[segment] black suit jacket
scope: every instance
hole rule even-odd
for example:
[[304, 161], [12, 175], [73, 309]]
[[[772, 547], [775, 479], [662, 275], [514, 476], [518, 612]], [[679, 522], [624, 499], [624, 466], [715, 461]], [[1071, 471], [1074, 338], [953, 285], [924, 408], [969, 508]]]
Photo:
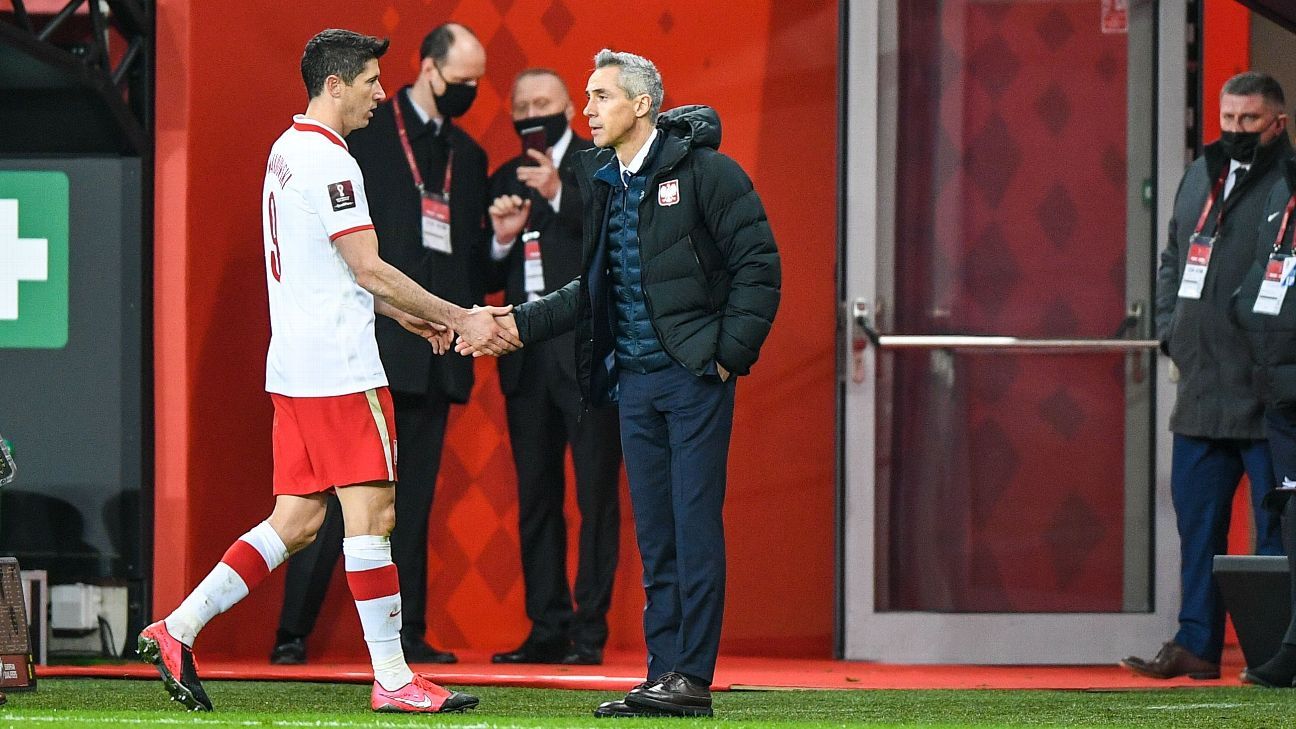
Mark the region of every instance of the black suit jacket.
[[[574, 134], [558, 166], [562, 184], [562, 192], [557, 211], [536, 192], [517, 181], [516, 170], [526, 157], [518, 156], [508, 161], [493, 173], [490, 180], [491, 199], [504, 194], [529, 195], [533, 203], [529, 229], [540, 232], [541, 257], [545, 280], [544, 294], [557, 290], [580, 275], [582, 262], [582, 217], [584, 208], [580, 188], [576, 178], [575, 152], [594, 147], [590, 141]], [[574, 334], [569, 332], [550, 341], [524, 348], [513, 354], [499, 359], [498, 365], [501, 388], [505, 396], [514, 394], [528, 371], [528, 354], [538, 357], [542, 348], [555, 354], [551, 360], [576, 383]], [[507, 303], [519, 304], [526, 301], [524, 277], [524, 247], [520, 241], [515, 244], [507, 257], [495, 266], [491, 290], [504, 290]]]
[[[372, 218], [379, 241], [379, 255], [430, 292], [459, 306], [470, 307], [483, 301], [485, 283], [482, 273], [488, 264], [489, 231], [485, 224], [488, 199], [486, 154], [474, 140], [447, 119], [438, 134], [433, 123], [423, 124], [403, 89], [391, 100], [377, 108], [369, 125], [348, 135], [348, 144], [363, 173]], [[376, 333], [380, 354], [392, 390], [443, 397], [453, 402], [466, 402], [473, 385], [473, 359], [451, 354], [436, 357], [425, 340], [404, 330], [390, 317], [377, 316]], [[454, 152], [450, 194], [452, 254], [446, 255], [422, 247], [422, 203], [397, 133], [392, 104], [400, 103], [414, 154], [427, 188], [440, 192], [443, 186], [447, 157]]]

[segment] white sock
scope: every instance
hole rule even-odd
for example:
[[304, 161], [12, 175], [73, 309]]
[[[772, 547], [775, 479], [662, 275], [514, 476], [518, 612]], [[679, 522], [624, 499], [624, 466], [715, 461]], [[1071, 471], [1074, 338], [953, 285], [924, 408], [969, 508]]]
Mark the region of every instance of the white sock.
[[173, 637], [191, 647], [202, 628], [215, 616], [227, 610], [242, 599], [274, 569], [284, 562], [288, 555], [286, 546], [267, 521], [256, 526], [233, 543], [216, 566], [165, 620], [166, 627]]
[[393, 691], [409, 683], [413, 677], [413, 673], [406, 663], [400, 641], [401, 615], [401, 600], [397, 570], [391, 559], [390, 539], [384, 536], [367, 535], [345, 538], [342, 543], [348, 583], [354, 598], [371, 658], [375, 679], [385, 690]]

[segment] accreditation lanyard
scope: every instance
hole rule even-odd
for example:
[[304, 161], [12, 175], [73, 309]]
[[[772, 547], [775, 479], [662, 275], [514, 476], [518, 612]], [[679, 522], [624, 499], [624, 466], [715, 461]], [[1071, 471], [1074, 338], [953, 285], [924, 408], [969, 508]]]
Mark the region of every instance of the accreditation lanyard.
[[409, 140], [405, 122], [399, 99], [393, 101], [393, 110], [399, 139], [416, 186], [420, 194], [422, 213], [422, 244], [424, 248], [446, 254], [452, 253], [450, 229], [450, 194], [453, 165], [453, 149], [449, 149], [443, 185], [440, 193], [428, 191], [418, 166]]
[[1211, 210], [1220, 196], [1229, 172], [1226, 166], [1213, 186], [1203, 206], [1194, 232], [1190, 239], [1186, 264], [1178, 294], [1179, 298], [1200, 299], [1217, 235], [1223, 220], [1224, 214], [1222, 202], [1218, 213], [1214, 230], [1216, 235], [1207, 236], [1202, 233], [1204, 229]]
[[1287, 253], [1281, 252], [1292, 213], [1296, 206], [1296, 193], [1292, 194], [1287, 203], [1273, 246], [1253, 309], [1254, 313], [1276, 316], [1280, 313], [1285, 296], [1293, 281], [1293, 268], [1296, 264], [1296, 258], [1289, 247]]

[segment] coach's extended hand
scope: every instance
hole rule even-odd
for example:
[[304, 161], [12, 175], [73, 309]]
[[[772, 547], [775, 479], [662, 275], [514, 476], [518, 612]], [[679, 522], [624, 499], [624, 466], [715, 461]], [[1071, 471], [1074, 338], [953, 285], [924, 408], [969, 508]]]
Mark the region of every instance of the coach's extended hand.
[[523, 346], [511, 317], [512, 305], [503, 307], [476, 307], [460, 315], [452, 327], [458, 334], [459, 346], [467, 346], [475, 353], [499, 356], [515, 351]]

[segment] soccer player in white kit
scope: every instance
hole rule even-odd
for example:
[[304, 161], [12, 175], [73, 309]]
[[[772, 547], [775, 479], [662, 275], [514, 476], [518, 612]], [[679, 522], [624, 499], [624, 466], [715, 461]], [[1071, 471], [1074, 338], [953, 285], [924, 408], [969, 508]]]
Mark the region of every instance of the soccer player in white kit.
[[290, 554], [310, 544], [324, 519], [326, 493], [336, 487], [345, 522], [344, 555], [348, 583], [357, 607], [374, 670], [371, 705], [374, 711], [429, 713], [464, 710], [478, 705], [477, 697], [443, 688], [408, 668], [399, 639], [401, 600], [389, 539], [393, 525], [397, 451], [393, 407], [374, 336], [374, 312], [390, 316], [407, 329], [428, 339], [436, 354], [447, 352], [454, 333], [502, 354], [521, 346], [515, 330], [503, 329], [494, 317], [509, 312], [509, 307], [480, 307], [469, 311], [433, 296], [379, 257], [360, 169], [346, 147], [345, 135], [366, 125], [383, 96], [377, 60], [386, 52], [388, 41], [334, 28], [317, 34], [307, 45], [300, 64], [310, 100], [305, 115], [298, 115], [271, 148], [263, 189], [263, 229], [272, 332], [265, 384], [274, 404], [273, 444], [275, 505], [270, 516], [234, 542], [213, 570], [168, 617], [145, 628], [138, 640], [140, 657], [156, 666], [171, 697], [193, 711], [213, 708], [200, 682], [191, 652], [195, 637], [207, 622], [239, 601]]

